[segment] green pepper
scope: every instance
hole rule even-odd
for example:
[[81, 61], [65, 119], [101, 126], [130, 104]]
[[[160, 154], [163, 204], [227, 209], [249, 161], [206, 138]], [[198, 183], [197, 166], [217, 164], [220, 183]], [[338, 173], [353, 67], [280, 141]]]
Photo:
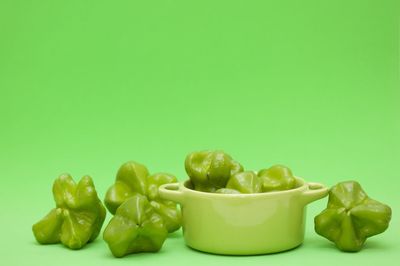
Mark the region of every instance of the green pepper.
[[388, 228], [391, 217], [391, 208], [384, 204], [369, 198], [357, 181], [348, 181], [339, 183], [330, 189], [327, 208], [314, 218], [315, 227], [315, 231], [320, 235], [335, 243], [338, 248], [343, 251], [355, 252], [361, 250], [365, 241], [369, 237], [382, 233]]
[[293, 175], [291, 171], [288, 167], [281, 165], [275, 165], [267, 169], [263, 169], [258, 172], [258, 176], [262, 179], [262, 192], [288, 190], [296, 187], [296, 180]]
[[207, 192], [214, 192], [219, 189], [225, 187], [230, 177], [235, 174], [243, 171], [243, 167], [230, 156], [222, 151], [201, 151], [199, 152], [195, 152], [188, 154], [185, 160], [185, 169], [193, 185], [195, 190]]
[[136, 195], [141, 195], [146, 196], [150, 203], [158, 214], [163, 218], [169, 232], [174, 232], [180, 228], [181, 220], [181, 214], [176, 203], [161, 199], [158, 194], [158, 187], [164, 184], [178, 182], [175, 176], [165, 173], [160, 173], [149, 175], [149, 172], [145, 166], [132, 160], [123, 164], [118, 170], [115, 183], [108, 190], [105, 197], [105, 204], [108, 210], [113, 214], [115, 214], [118, 207], [129, 198]]
[[238, 191], [242, 193], [257, 193], [261, 192], [262, 186], [262, 182], [261, 180], [254, 172], [250, 171], [245, 171], [243, 172], [237, 173], [232, 176], [229, 180], [226, 186], [227, 189], [233, 189]]
[[48, 244], [61, 243], [71, 249], [79, 249], [89, 242], [94, 240], [98, 236], [106, 215], [106, 211], [102, 203], [98, 197], [92, 179], [88, 176], [84, 176], [77, 185], [69, 174], [63, 174], [56, 179], [53, 185], [53, 193], [56, 204], [56, 208], [52, 209], [46, 216], [32, 227], [33, 232], [36, 239], [40, 244]]
[[128, 199], [123, 203], [119, 207], [116, 211], [115, 215], [104, 230], [103, 237], [107, 243], [112, 253], [115, 257], [122, 257], [130, 253], [147, 252], [155, 252], [160, 250], [168, 234], [167, 228], [164, 223], [164, 219], [159, 215], [151, 205], [145, 196], [137, 194]]

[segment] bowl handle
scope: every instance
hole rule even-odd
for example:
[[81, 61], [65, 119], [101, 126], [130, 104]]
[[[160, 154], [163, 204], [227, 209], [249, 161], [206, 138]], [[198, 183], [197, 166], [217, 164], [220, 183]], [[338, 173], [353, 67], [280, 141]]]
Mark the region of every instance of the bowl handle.
[[302, 201], [305, 205], [322, 198], [328, 195], [329, 191], [329, 189], [322, 184], [319, 183], [309, 182], [307, 184], [306, 182], [307, 188], [308, 189], [304, 191], [301, 196], [302, 200]]
[[180, 189], [180, 183], [166, 183], [168, 184], [164, 184], [159, 187], [159, 195], [162, 199], [169, 200], [182, 204], [183, 202], [183, 193]]

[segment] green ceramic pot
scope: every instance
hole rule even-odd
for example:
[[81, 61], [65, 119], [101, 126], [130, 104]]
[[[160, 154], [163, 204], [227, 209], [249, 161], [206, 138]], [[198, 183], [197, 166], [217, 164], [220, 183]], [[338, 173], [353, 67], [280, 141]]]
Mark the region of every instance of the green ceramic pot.
[[288, 250], [296, 247], [302, 243], [304, 239], [306, 204], [324, 197], [328, 194], [328, 188], [318, 183], [307, 183], [297, 177], [297, 187], [291, 190], [251, 194], [225, 194], [201, 192], [193, 190], [190, 180], [180, 183], [165, 184], [159, 187], [160, 196], [164, 199], [175, 201], [181, 205], [184, 238], [187, 245], [198, 250], [211, 253], [234, 255], [247, 255], [273, 253]]

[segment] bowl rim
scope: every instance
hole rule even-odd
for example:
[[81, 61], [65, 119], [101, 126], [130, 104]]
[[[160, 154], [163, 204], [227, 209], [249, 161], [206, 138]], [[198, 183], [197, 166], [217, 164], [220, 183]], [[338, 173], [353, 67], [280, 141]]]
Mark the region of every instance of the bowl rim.
[[184, 181], [180, 182], [179, 188], [182, 192], [205, 197], [231, 198], [250, 198], [271, 197], [281, 195], [287, 195], [300, 193], [306, 190], [309, 184], [299, 177], [295, 176], [296, 181], [298, 185], [297, 187], [292, 189], [279, 191], [273, 191], [257, 193], [248, 193], [232, 194], [228, 194], [208, 192], [198, 191], [187, 187], [187, 183], [191, 183], [191, 179], [187, 179]]

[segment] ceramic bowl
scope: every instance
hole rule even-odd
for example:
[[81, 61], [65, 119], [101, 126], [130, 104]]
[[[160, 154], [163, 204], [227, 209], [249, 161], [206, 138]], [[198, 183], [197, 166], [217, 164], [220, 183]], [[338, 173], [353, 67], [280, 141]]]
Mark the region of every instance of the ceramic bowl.
[[228, 194], [210, 193], [193, 190], [190, 180], [180, 183], [167, 184], [160, 186], [159, 191], [161, 198], [179, 203], [182, 211], [182, 223], [184, 239], [187, 245], [194, 249], [211, 253], [233, 255], [246, 255], [263, 254], [279, 252], [295, 248], [303, 242], [304, 237], [306, 210], [307, 204], [324, 197], [328, 194], [328, 188], [318, 183], [308, 183], [296, 177], [297, 183], [296, 188], [290, 190], [249, 194]]

